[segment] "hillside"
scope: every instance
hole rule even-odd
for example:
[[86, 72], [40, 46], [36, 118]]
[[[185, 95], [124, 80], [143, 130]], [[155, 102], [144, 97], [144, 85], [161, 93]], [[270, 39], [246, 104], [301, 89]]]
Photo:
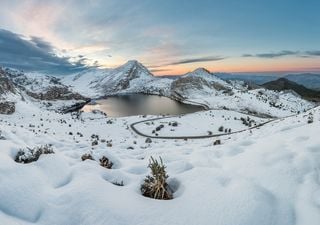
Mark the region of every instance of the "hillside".
[[287, 79], [301, 85], [305, 86], [306, 88], [318, 91], [320, 90], [320, 74], [308, 73], [296, 74], [278, 75], [274, 75], [252, 74], [241, 74], [219, 73], [214, 73], [216, 76], [224, 80], [239, 80], [248, 82], [252, 82], [256, 84], [261, 85], [268, 82], [274, 81], [282, 77], [283, 78]]
[[312, 101], [320, 101], [320, 93], [319, 91], [315, 91], [307, 88], [302, 85], [300, 85], [296, 83], [285, 78], [281, 78], [274, 81], [271, 81], [264, 84], [262, 86], [266, 88], [266, 89], [279, 91], [290, 90], [294, 91], [305, 99]]
[[304, 86], [308, 88], [309, 89], [320, 91], [320, 74], [308, 73], [305, 73], [301, 74], [289, 74], [284, 77], [285, 78], [291, 81], [295, 82]]

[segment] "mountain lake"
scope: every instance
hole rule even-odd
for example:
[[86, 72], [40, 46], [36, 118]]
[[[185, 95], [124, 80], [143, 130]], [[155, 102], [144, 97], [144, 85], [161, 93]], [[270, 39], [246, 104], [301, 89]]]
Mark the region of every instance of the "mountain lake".
[[127, 94], [125, 95], [120, 95], [107, 97], [103, 99], [98, 99], [86, 105], [82, 109], [82, 111], [87, 112], [99, 110], [107, 114], [107, 116], [114, 117], [121, 117], [139, 115], [177, 115], [191, 113], [203, 110], [205, 109], [201, 106], [186, 104], [176, 101], [166, 97], [153, 95], [137, 94]]

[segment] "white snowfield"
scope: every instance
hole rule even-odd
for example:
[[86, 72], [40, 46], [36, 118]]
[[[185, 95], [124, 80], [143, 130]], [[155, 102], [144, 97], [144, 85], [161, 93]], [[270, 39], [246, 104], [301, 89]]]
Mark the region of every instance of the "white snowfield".
[[[152, 139], [152, 143], [145, 143], [146, 138], [137, 135], [129, 127], [131, 123], [155, 117], [143, 118], [139, 116], [112, 119], [99, 114], [83, 113], [79, 120], [68, 114], [59, 114], [49, 111], [30, 101], [17, 101], [17, 111], [12, 115], [0, 115], [0, 129], [5, 140], [0, 140], [0, 224], [77, 225], [165, 225], [213, 225], [319, 225], [320, 217], [320, 141], [319, 137], [320, 119], [320, 107], [298, 115], [276, 120], [266, 124], [258, 129], [220, 137], [194, 140], [172, 140]], [[169, 185], [174, 191], [174, 200], [156, 200], [142, 196], [139, 187], [150, 171], [147, 167], [150, 156], [163, 159], [169, 175]], [[216, 132], [216, 128], [224, 123], [233, 130], [242, 129], [241, 123], [229, 123], [222, 118], [222, 114], [228, 118], [241, 117], [240, 113], [229, 111], [213, 111], [205, 112], [205, 120], [200, 113], [171, 119], [179, 122], [175, 131], [168, 131], [166, 135], [184, 135], [199, 131], [205, 133], [207, 129], [185, 131], [184, 127], [193, 122], [206, 126]], [[14, 158], [19, 149], [38, 146], [51, 143], [55, 154], [42, 155], [38, 161], [27, 164], [15, 163]], [[115, 163], [110, 170], [100, 166], [98, 159], [105, 155]], [[88, 160], [80, 161], [83, 153], [91, 153], [97, 161]], [[92, 146], [91, 134], [100, 135], [98, 145]], [[216, 139], [221, 139], [221, 145], [212, 145]], [[313, 117], [313, 123], [308, 123], [309, 117]], [[111, 147], [107, 146], [106, 141], [113, 143]], [[114, 185], [122, 182], [123, 186]]]
[[188, 96], [187, 101], [190, 101], [204, 104], [208, 106], [212, 109], [217, 109], [226, 108], [231, 110], [238, 111], [248, 112], [252, 114], [254, 113], [260, 115], [267, 115], [273, 117], [283, 117], [298, 113], [303, 112], [314, 107], [314, 104], [303, 99], [290, 92], [285, 92], [277, 93], [273, 91], [262, 89], [257, 89], [253, 90], [244, 91], [238, 90], [233, 90], [234, 94], [233, 96], [225, 96], [227, 95], [213, 93], [212, 91], [205, 95], [197, 93], [197, 91], [189, 92], [187, 96]]
[[[149, 136], [156, 137], [169, 137], [173, 136], [178, 137], [199, 136], [218, 135], [231, 133], [240, 131], [254, 127], [269, 121], [269, 119], [265, 119], [257, 117], [247, 115], [233, 111], [223, 110], [211, 110], [207, 111], [203, 111], [190, 114], [183, 116], [163, 118], [158, 119], [139, 123], [134, 126], [144, 134]], [[159, 127], [159, 131], [157, 131], [157, 127]], [[245, 120], [246, 124], [242, 122]], [[161, 125], [164, 128], [160, 128]], [[221, 129], [219, 132], [219, 128]]]

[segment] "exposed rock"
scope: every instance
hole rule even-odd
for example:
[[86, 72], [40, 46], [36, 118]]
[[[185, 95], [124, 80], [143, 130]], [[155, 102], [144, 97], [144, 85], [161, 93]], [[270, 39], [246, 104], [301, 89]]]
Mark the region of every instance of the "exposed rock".
[[0, 95], [8, 93], [16, 93], [14, 84], [11, 81], [8, 77], [5, 71], [0, 68]]
[[85, 100], [89, 99], [77, 93], [71, 92], [68, 87], [49, 87], [47, 91], [42, 93], [38, 93], [27, 91], [26, 92], [28, 95], [36, 99], [52, 101], [50, 100], [73, 100], [71, 99], [78, 100]]
[[2, 94], [3, 90], [15, 93], [15, 88], [19, 89], [35, 99], [51, 101], [54, 100], [86, 100], [89, 99], [77, 93], [70, 90], [69, 87], [61, 83], [60, 79], [52, 76], [45, 75], [31, 74], [32, 73], [25, 74], [21, 72], [7, 69], [2, 71], [0, 68], [0, 94]]
[[13, 102], [3, 101], [1, 102], [0, 103], [0, 114], [13, 114], [15, 111], [15, 103]]

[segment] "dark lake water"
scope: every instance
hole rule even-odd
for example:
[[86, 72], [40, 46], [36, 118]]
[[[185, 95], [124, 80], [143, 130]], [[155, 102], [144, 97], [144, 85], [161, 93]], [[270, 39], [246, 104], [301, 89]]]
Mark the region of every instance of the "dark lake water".
[[109, 97], [105, 99], [96, 100], [94, 105], [90, 104], [86, 105], [81, 109], [84, 111], [101, 110], [111, 117], [119, 117], [137, 115], [177, 115], [195, 112], [203, 110], [203, 108], [199, 106], [190, 105], [181, 103], [177, 101], [164, 97], [151, 95], [135, 94], [131, 94], [129, 95], [122, 95]]

